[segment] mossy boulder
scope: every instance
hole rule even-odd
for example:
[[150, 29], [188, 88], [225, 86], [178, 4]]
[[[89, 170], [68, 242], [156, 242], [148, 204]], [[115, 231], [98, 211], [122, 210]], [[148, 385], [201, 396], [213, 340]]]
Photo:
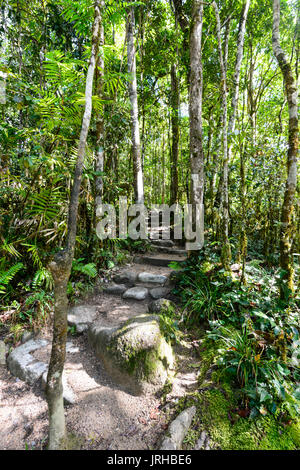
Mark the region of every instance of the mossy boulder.
[[174, 358], [172, 348], [166, 341], [160, 330], [158, 317], [153, 315], [142, 315], [129, 320], [118, 327], [112, 328], [94, 326], [89, 329], [89, 341], [107, 371], [116, 383], [123, 385], [129, 392], [135, 395], [139, 395], [143, 393], [153, 391], [163, 386], [170, 375], [174, 366]]

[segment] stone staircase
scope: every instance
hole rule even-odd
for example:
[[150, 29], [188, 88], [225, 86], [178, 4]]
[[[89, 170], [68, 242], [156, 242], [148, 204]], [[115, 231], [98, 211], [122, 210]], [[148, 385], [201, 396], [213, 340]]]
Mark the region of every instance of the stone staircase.
[[[182, 264], [186, 258], [186, 253], [169, 240], [154, 240], [151, 244], [151, 252], [144, 255], [135, 256], [133, 263], [116, 270], [110, 280], [105, 279], [100, 282], [94, 295], [83, 304], [71, 307], [68, 314], [68, 324], [79, 334], [89, 332], [89, 342], [94, 346], [95, 352], [105, 366], [107, 359], [103, 353], [101, 358], [97, 352], [100, 346], [96, 344], [96, 336], [101, 338], [101, 343], [109, 335], [113, 336], [126, 325], [135, 325], [135, 335], [140, 331], [144, 332], [137, 342], [143, 342], [147, 331], [155, 331], [155, 335], [158, 339], [159, 324], [158, 319], [155, 315], [160, 312], [160, 304], [152, 305], [163, 298], [169, 301], [172, 297], [172, 281], [170, 277], [173, 270], [169, 265], [173, 263]], [[50, 340], [32, 339], [27, 343], [18, 347], [9, 355], [7, 363], [12, 374], [31, 384], [41, 379], [45, 382], [45, 373], [48, 369], [47, 360], [50, 356]], [[156, 344], [153, 338], [146, 343], [148, 348], [155, 350], [158, 343], [160, 349], [163, 340], [161, 336]], [[167, 374], [163, 373], [163, 380], [167, 379]], [[37, 357], [44, 357], [43, 361], [37, 359]], [[108, 368], [112, 371], [112, 363]], [[168, 348], [164, 344], [163, 349]], [[37, 355], [34, 351], [38, 351]], [[169, 361], [173, 363], [173, 359]]]

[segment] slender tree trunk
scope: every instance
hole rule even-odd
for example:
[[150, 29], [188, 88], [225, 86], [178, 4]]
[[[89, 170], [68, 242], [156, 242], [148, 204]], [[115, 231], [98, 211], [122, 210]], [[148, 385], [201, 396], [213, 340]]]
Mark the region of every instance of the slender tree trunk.
[[134, 7], [131, 7], [128, 17], [128, 32], [127, 36], [128, 42], [127, 48], [128, 56], [128, 72], [131, 76], [129, 80], [129, 92], [131, 107], [131, 123], [132, 145], [132, 151], [134, 172], [135, 202], [138, 204], [144, 204], [144, 186], [142, 165], [141, 156], [140, 133], [139, 127], [138, 108], [137, 82], [136, 73], [136, 53], [134, 41], [135, 22]]
[[231, 249], [228, 236], [229, 224], [229, 209], [228, 186], [228, 144], [227, 121], [228, 112], [227, 107], [227, 87], [226, 68], [222, 49], [221, 26], [218, 7], [215, 1], [212, 4], [215, 10], [215, 14], [217, 22], [217, 34], [220, 66], [221, 70], [221, 82], [222, 104], [223, 115], [222, 119], [223, 129], [223, 178], [221, 192], [221, 239], [222, 245], [221, 258], [222, 264], [225, 270], [230, 271], [231, 253]]
[[[97, 205], [102, 203], [103, 191], [103, 179], [102, 174], [104, 170], [104, 113], [100, 113], [97, 117], [96, 126], [96, 154], [95, 169], [97, 173], [95, 180], [95, 211], [97, 206]], [[101, 21], [99, 37], [99, 45], [100, 49], [97, 62], [97, 94], [99, 98], [103, 98], [104, 70], [105, 65], [104, 60], [104, 53], [103, 49], [104, 43], [104, 28], [103, 23], [102, 16], [105, 6], [105, 0], [100, 0], [101, 14]], [[95, 219], [96, 222], [96, 216]]]
[[297, 180], [297, 156], [299, 144], [298, 112], [297, 105], [297, 84], [291, 66], [285, 53], [281, 48], [279, 28], [280, 24], [280, 0], [273, 0], [273, 34], [272, 36], [273, 50], [283, 75], [287, 96], [289, 115], [289, 144], [287, 160], [287, 178], [283, 205], [281, 215], [280, 261], [281, 267], [286, 273], [285, 277], [290, 290], [294, 291], [294, 276], [292, 248], [293, 242], [293, 218]]
[[179, 87], [176, 64], [171, 66], [171, 108], [172, 116], [171, 120], [172, 124], [172, 141], [171, 164], [171, 172], [170, 195], [170, 206], [176, 203], [178, 199], [178, 166], [179, 144], [179, 106], [180, 104]]
[[166, 179], [165, 175], [166, 171], [165, 156], [165, 131], [163, 128], [162, 133], [162, 183], [161, 181], [162, 187], [162, 204], [166, 203], [165, 202], [166, 184]]
[[202, 114], [203, 79], [202, 60], [202, 38], [203, 16], [203, 5], [202, 1], [194, 0], [192, 8], [192, 17], [190, 35], [190, 76], [189, 99], [190, 129], [190, 160], [191, 174], [190, 197], [190, 201], [193, 207], [194, 216], [193, 219], [197, 225], [201, 222], [195, 219], [196, 213], [195, 209], [197, 205], [202, 205], [204, 197], [204, 164], [203, 141]]
[[63, 400], [62, 376], [65, 359], [65, 349], [67, 334], [67, 313], [68, 309], [67, 290], [67, 286], [71, 270], [74, 253], [76, 237], [79, 197], [85, 153], [86, 145], [90, 122], [92, 109], [92, 101], [93, 81], [98, 48], [100, 24], [100, 0], [95, 0], [95, 13], [92, 36], [92, 47], [90, 60], [86, 79], [85, 102], [85, 107], [79, 143], [77, 160], [69, 207], [68, 230], [66, 245], [63, 251], [59, 252], [49, 266], [51, 270], [54, 280], [55, 307], [52, 349], [47, 379], [47, 386], [46, 391], [49, 414], [49, 438], [48, 449], [53, 450], [63, 449], [67, 447]]
[[251, 0], [247, 0], [243, 7], [243, 8], [239, 25], [239, 30], [237, 44], [237, 51], [236, 58], [235, 71], [233, 81], [233, 87], [231, 113], [228, 124], [229, 145], [228, 149], [229, 157], [229, 162], [230, 160], [232, 147], [231, 138], [232, 134], [235, 130], [235, 126], [237, 110], [239, 93], [240, 83], [240, 78], [241, 66], [243, 58], [244, 42], [245, 39], [246, 25]]
[[[228, 138], [229, 142], [228, 149], [228, 162], [231, 162], [233, 134], [235, 127], [238, 105], [240, 82], [240, 78], [241, 66], [243, 58], [244, 44], [246, 28], [246, 24], [251, 0], [247, 0], [244, 5], [242, 11], [239, 26], [235, 70], [233, 82], [233, 87], [231, 113], [228, 124]], [[244, 151], [242, 151], [241, 156], [240, 176], [241, 178], [241, 196], [242, 214], [240, 240], [240, 252], [243, 266], [241, 282], [246, 283], [245, 274], [245, 265], [247, 253], [246, 215], [245, 206], [246, 191], [245, 182], [245, 158]]]

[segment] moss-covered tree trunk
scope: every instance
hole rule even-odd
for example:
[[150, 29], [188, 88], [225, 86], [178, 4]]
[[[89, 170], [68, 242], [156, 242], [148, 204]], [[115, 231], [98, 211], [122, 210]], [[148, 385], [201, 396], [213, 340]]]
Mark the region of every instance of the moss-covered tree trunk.
[[51, 450], [57, 450], [67, 448], [66, 432], [63, 401], [62, 377], [65, 359], [65, 355], [67, 334], [67, 315], [68, 309], [67, 286], [71, 270], [75, 246], [79, 197], [85, 153], [86, 145], [90, 122], [92, 109], [92, 100], [93, 82], [96, 60], [98, 49], [100, 25], [100, 1], [96, 0], [94, 5], [95, 13], [92, 36], [92, 44], [91, 55], [86, 79], [85, 102], [85, 107], [78, 149], [77, 159], [69, 207], [68, 230], [66, 245], [63, 251], [58, 253], [50, 264], [50, 268], [53, 276], [54, 282], [55, 305], [52, 349], [47, 379], [46, 393], [49, 413], [49, 437], [48, 448]]
[[298, 112], [297, 105], [297, 83], [293, 73], [291, 65], [287, 57], [280, 44], [280, 34], [279, 30], [280, 22], [280, 0], [273, 0], [273, 33], [272, 38], [273, 50], [277, 60], [283, 76], [287, 96], [289, 115], [289, 144], [287, 160], [287, 177], [284, 198], [281, 215], [280, 259], [281, 267], [285, 272], [285, 277], [290, 291], [294, 290], [294, 275], [292, 250], [294, 226], [293, 225], [293, 218], [297, 178], [297, 158], [299, 143]]

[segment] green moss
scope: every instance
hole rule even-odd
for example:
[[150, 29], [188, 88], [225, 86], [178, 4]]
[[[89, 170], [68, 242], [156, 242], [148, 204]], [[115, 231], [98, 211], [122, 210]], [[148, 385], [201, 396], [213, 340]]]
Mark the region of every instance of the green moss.
[[173, 366], [174, 358], [172, 348], [165, 340], [157, 328], [157, 323], [154, 319], [153, 325], [156, 336], [155, 341], [157, 347], [146, 348], [142, 340], [138, 337], [134, 337], [134, 334], [130, 336], [130, 339], [124, 335], [124, 340], [122, 335], [127, 332], [130, 321], [125, 324], [122, 329], [118, 331], [117, 337], [113, 339], [109, 347], [109, 349], [114, 356], [120, 367], [122, 369], [131, 375], [135, 375], [140, 379], [150, 381]]
[[232, 412], [236, 405], [232, 393], [228, 396], [226, 392], [218, 389], [213, 389], [191, 395], [180, 402], [176, 412], [178, 413], [187, 407], [194, 405], [197, 407], [197, 413], [194, 422], [194, 426], [198, 430], [198, 438], [202, 430], [206, 431], [210, 438], [210, 446], [215, 449], [230, 450], [294, 450], [299, 449], [300, 426], [299, 422], [287, 427], [280, 426], [274, 416], [261, 416], [255, 419], [242, 418]]

